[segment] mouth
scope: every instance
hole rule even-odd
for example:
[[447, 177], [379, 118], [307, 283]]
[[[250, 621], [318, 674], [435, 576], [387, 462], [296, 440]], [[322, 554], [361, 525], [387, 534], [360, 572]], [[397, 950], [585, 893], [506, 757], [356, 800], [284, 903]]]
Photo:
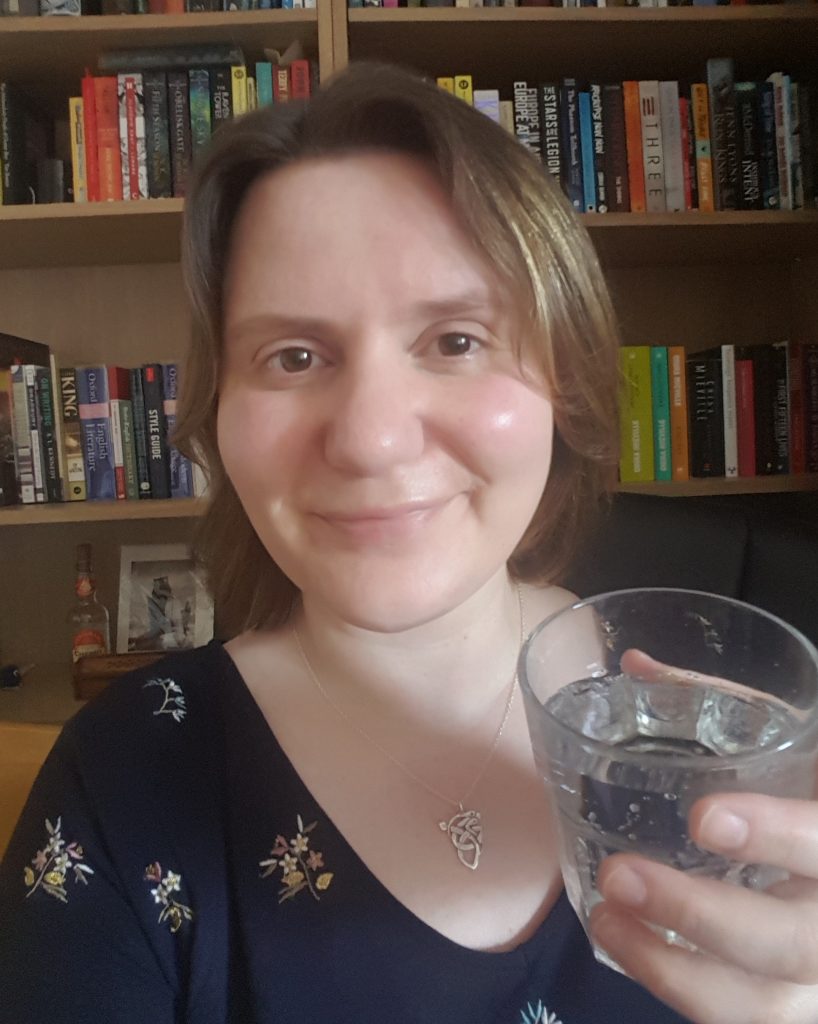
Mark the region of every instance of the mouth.
[[396, 540], [410, 537], [415, 531], [424, 526], [446, 506], [451, 502], [451, 498], [426, 501], [415, 501], [398, 505], [365, 507], [349, 511], [327, 512], [316, 514], [316, 518], [334, 531], [351, 539], [364, 540], [371, 543], [379, 540]]

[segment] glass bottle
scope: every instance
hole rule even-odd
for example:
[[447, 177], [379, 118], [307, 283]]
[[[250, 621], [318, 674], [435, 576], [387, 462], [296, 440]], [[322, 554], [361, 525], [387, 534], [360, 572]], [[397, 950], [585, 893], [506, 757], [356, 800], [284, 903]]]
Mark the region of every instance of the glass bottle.
[[81, 544], [77, 547], [76, 560], [76, 568], [77, 574], [75, 586], [76, 599], [70, 607], [67, 619], [71, 634], [72, 661], [76, 662], [81, 656], [97, 654], [105, 654], [110, 652], [109, 612], [97, 599], [95, 583], [92, 569], [91, 544]]

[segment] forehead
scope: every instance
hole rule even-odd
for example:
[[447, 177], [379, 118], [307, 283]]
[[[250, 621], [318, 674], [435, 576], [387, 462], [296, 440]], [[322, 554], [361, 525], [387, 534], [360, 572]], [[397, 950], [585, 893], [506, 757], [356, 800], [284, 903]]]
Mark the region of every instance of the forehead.
[[404, 155], [372, 153], [305, 161], [266, 175], [254, 183], [240, 209], [232, 232], [225, 286], [226, 319], [252, 311], [277, 310], [283, 302], [288, 313], [354, 315], [358, 306], [388, 309], [403, 302], [444, 300], [454, 294], [482, 294], [487, 304], [503, 307], [503, 291], [488, 262], [478, 251], [455, 216], [450, 202], [429, 169], [418, 159]]

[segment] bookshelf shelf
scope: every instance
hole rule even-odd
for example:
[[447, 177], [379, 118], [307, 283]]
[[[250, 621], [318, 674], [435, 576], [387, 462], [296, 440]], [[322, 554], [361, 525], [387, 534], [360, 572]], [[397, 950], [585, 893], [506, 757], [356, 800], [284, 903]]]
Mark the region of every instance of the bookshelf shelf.
[[35, 102], [65, 118], [67, 114], [67, 97], [79, 94], [80, 81], [85, 68], [96, 69], [98, 54], [109, 50], [157, 47], [227, 41], [242, 48], [248, 60], [260, 57], [265, 46], [281, 50], [298, 38], [302, 41], [308, 56], [319, 57], [321, 75], [331, 71], [331, 23], [329, 13], [320, 17], [317, 9], [193, 13], [180, 15], [117, 15], [70, 18], [0, 17], [0, 66], [3, 76], [16, 82]]
[[[789, 212], [728, 211], [711, 214], [692, 212], [673, 214], [592, 214], [582, 215], [604, 263], [614, 266], [720, 263], [728, 259], [737, 263], [783, 261], [818, 255], [818, 209]], [[164, 199], [106, 203], [0, 207], [0, 269], [168, 262], [178, 261], [183, 199]]]
[[818, 49], [818, 5], [775, 5], [649, 8], [353, 8], [348, 11], [349, 56], [353, 59], [370, 58], [410, 62], [431, 74], [473, 73], [478, 87], [507, 87], [514, 77], [543, 80], [572, 76], [586, 77], [589, 69], [598, 80], [701, 77], [707, 56], [735, 55], [740, 72], [748, 77], [768, 74], [779, 63], [795, 74], [814, 75], [815, 54]]
[[805, 492], [818, 491], [818, 474], [778, 475], [738, 478], [700, 478], [676, 482], [620, 483], [617, 489], [623, 493], [652, 495], [671, 498], [680, 497], [707, 496], [738, 494], [762, 494], [786, 492]]
[[18, 505], [0, 509], [0, 529], [18, 526], [76, 523], [139, 521], [146, 520], [194, 518], [202, 514], [206, 506], [205, 499], [178, 499], [173, 500], [101, 502], [76, 502], [30, 505]]

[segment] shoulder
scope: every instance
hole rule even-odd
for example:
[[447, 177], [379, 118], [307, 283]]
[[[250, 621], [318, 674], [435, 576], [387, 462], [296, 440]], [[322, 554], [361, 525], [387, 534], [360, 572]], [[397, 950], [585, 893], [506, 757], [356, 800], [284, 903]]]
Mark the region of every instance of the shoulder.
[[534, 584], [523, 584], [523, 606], [526, 623], [526, 631], [529, 635], [537, 625], [552, 615], [576, 602], [579, 598], [570, 591], [558, 586], [541, 586]]

